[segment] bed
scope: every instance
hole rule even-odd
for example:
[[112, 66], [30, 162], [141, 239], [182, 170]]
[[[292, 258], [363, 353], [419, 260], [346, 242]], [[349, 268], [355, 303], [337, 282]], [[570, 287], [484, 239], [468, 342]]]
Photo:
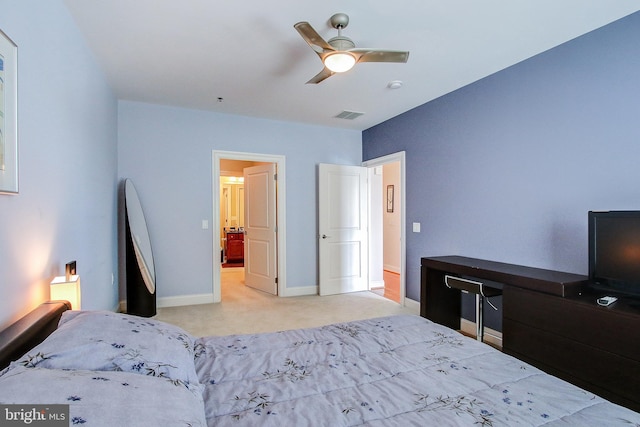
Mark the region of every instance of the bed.
[[[212, 426], [399, 426], [467, 426], [474, 425], [495, 426], [640, 425], [640, 414], [600, 398], [477, 341], [418, 316], [401, 315], [274, 333], [196, 338], [177, 327], [156, 320], [103, 311], [68, 311], [61, 309], [58, 329], [14, 360], [0, 372], [0, 404], [45, 405], [68, 404], [69, 425]], [[0, 349], [23, 333], [15, 330], [0, 334]]]

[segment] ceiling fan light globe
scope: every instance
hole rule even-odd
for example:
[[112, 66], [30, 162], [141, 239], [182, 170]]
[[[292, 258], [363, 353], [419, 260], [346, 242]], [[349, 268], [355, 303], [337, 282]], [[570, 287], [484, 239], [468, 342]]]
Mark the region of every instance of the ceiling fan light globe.
[[338, 52], [328, 55], [324, 60], [324, 65], [330, 70], [337, 73], [345, 72], [351, 69], [355, 65], [356, 61], [355, 57], [349, 53], [345, 52]]

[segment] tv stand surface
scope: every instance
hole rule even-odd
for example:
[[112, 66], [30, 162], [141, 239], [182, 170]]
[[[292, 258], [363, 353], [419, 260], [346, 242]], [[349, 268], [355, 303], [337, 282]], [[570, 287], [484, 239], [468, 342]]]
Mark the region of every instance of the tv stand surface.
[[422, 258], [421, 316], [455, 329], [460, 328], [460, 292], [445, 287], [444, 274], [463, 275], [503, 283], [503, 351], [552, 374], [619, 404], [640, 412], [640, 311], [634, 305], [635, 301], [622, 298], [608, 307], [598, 306], [596, 299], [604, 294], [586, 289], [586, 276], [461, 257]]

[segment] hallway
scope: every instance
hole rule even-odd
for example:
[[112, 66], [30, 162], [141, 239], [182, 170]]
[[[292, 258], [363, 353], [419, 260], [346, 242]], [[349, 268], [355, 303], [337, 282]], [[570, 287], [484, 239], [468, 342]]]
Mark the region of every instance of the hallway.
[[371, 291], [379, 295], [398, 303], [401, 303], [400, 298], [400, 275], [396, 273], [386, 270], [384, 270], [383, 275], [384, 287], [376, 288], [372, 288]]

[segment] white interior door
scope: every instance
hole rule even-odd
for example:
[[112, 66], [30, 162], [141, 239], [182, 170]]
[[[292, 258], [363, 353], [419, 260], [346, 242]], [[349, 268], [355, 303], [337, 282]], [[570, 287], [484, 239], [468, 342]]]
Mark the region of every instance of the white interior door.
[[244, 207], [245, 220], [244, 251], [245, 285], [272, 294], [277, 296], [277, 288], [276, 209], [276, 188], [275, 173], [276, 165], [272, 163], [243, 169], [245, 202]]
[[368, 290], [368, 226], [367, 169], [363, 167], [323, 164], [319, 164], [319, 295], [327, 295]]

